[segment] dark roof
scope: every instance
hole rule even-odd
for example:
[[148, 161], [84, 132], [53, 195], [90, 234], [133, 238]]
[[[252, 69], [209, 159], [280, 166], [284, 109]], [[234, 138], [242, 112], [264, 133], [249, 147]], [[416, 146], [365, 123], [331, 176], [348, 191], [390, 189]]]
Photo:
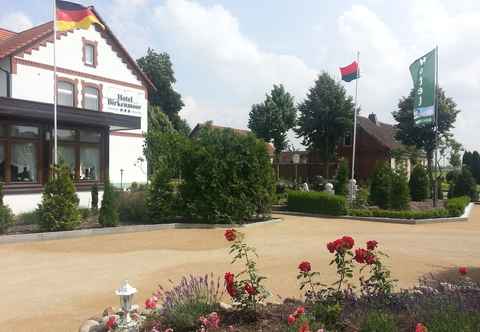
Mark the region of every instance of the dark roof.
[[388, 124], [378, 121], [374, 122], [368, 118], [360, 116], [358, 116], [357, 121], [358, 127], [362, 128], [365, 132], [377, 140], [381, 144], [391, 150], [402, 148], [402, 144], [395, 139], [396, 130], [393, 125]]
[[[39, 42], [45, 40], [53, 35], [53, 21], [48, 22], [24, 31], [15, 34], [4, 40], [0, 39], [0, 59], [13, 55], [16, 53], [33, 46]], [[120, 42], [115, 36], [94, 8], [92, 9], [97, 17], [105, 27], [105, 31], [109, 38], [113, 41], [120, 52], [122, 57], [126, 62], [128, 66], [132, 67], [139, 77], [146, 85], [155, 90], [157, 89], [149, 78], [140, 68], [137, 63], [129, 54]], [[62, 33], [58, 33], [60, 36]]]

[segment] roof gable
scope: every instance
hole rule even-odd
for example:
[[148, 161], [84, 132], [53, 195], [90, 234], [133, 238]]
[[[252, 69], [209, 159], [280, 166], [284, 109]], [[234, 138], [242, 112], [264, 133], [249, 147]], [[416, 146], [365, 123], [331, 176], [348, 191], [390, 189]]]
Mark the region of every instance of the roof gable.
[[2, 28], [0, 28], [0, 42], [1, 42], [15, 35], [16, 35], [16, 33], [12, 31]]
[[394, 126], [389, 124], [383, 123], [378, 121], [375, 123], [371, 120], [365, 117], [358, 116], [357, 119], [358, 124], [366, 133], [372, 137], [382, 145], [390, 150], [395, 150], [403, 147], [403, 145], [395, 139], [396, 130]]
[[[16, 55], [21, 55], [41, 46], [45, 46], [47, 42], [53, 42], [53, 21], [51, 21], [18, 33], [5, 40], [0, 40], [0, 60], [6, 57]], [[105, 26], [105, 30], [102, 29], [95, 25], [95, 28], [106, 40], [113, 50], [139, 80], [145, 84], [150, 89], [156, 90], [156, 88], [148, 77], [140, 68], [134, 59], [129, 54], [120, 42], [114, 35], [110, 29], [94, 9], [92, 9], [95, 13], [100, 21]], [[57, 32], [57, 39], [61, 38], [71, 31], [63, 32]]]

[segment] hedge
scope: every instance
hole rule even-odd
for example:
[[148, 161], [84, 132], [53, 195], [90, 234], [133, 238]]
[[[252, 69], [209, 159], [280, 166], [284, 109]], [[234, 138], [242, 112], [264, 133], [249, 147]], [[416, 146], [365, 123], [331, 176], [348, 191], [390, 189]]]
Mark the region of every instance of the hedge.
[[445, 208], [435, 209], [424, 211], [415, 211], [411, 210], [405, 211], [376, 209], [355, 209], [349, 210], [349, 216], [368, 217], [393, 218], [400, 219], [432, 219], [437, 218], [460, 217], [464, 212], [465, 208], [470, 202], [470, 198], [466, 196], [462, 197], [454, 198], [448, 200], [445, 205]]
[[314, 213], [337, 216], [341, 215], [345, 215], [347, 211], [346, 206], [346, 201], [345, 197], [330, 194], [322, 192], [306, 192], [292, 191], [288, 193], [287, 207], [289, 211], [299, 212]]

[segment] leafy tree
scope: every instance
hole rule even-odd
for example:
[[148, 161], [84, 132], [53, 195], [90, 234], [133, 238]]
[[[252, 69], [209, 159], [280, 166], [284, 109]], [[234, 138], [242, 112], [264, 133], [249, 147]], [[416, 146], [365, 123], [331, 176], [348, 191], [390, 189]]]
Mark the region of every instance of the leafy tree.
[[167, 53], [158, 53], [152, 49], [149, 48], [146, 55], [137, 60], [138, 65], [142, 70], [150, 79], [157, 89], [149, 89], [149, 101], [150, 105], [161, 107], [160, 110], [166, 114], [176, 130], [185, 131], [185, 121], [180, 118], [179, 114], [178, 114], [184, 105], [180, 94], [173, 88], [176, 81], [172, 64], [170, 57]]
[[409, 185], [405, 170], [402, 166], [396, 170], [391, 172], [391, 185], [390, 204], [390, 208], [397, 210], [405, 210], [409, 208], [410, 196], [409, 189]]
[[164, 165], [159, 163], [153, 174], [151, 182], [147, 188], [146, 205], [150, 222], [154, 223], [158, 223], [173, 217], [185, 214], [180, 210], [181, 204], [181, 196], [176, 192], [174, 184], [172, 181], [172, 172]]
[[42, 201], [38, 208], [39, 223], [42, 230], [49, 231], [62, 231], [75, 229], [80, 223], [80, 213], [78, 208], [79, 200], [76, 193], [75, 187], [71, 179], [69, 167], [62, 165], [52, 169], [52, 173], [44, 189], [42, 197]]
[[[414, 90], [412, 89], [408, 97], [402, 97], [398, 104], [398, 110], [391, 113], [397, 122], [396, 126], [397, 130], [396, 137], [401, 142], [406, 145], [412, 145], [424, 150], [426, 154], [428, 165], [428, 172], [431, 184], [433, 184], [433, 161], [435, 146], [435, 135], [433, 125], [429, 125], [419, 126], [415, 125], [413, 114], [414, 104]], [[446, 139], [450, 135], [450, 131], [454, 126], [459, 111], [455, 102], [451, 98], [447, 97], [443, 89], [438, 88], [437, 92], [438, 104], [438, 127], [439, 139]]]
[[429, 190], [429, 184], [428, 175], [425, 169], [421, 164], [417, 164], [413, 169], [411, 175], [409, 183], [410, 190], [410, 194], [413, 201], [422, 201], [428, 198]]
[[163, 132], [171, 132], [175, 130], [172, 124], [167, 115], [163, 112], [159, 106], [150, 105], [148, 112], [148, 132], [154, 132], [158, 131]]
[[383, 209], [389, 209], [391, 200], [392, 176], [392, 171], [390, 167], [384, 162], [380, 162], [377, 166], [373, 174], [371, 179], [370, 194], [369, 198], [371, 203], [378, 206]]
[[466, 150], [463, 156], [463, 165], [464, 167], [468, 167], [475, 179], [477, 183], [480, 183], [480, 154], [476, 151], [471, 152], [467, 151]]
[[468, 196], [474, 201], [478, 200], [477, 185], [473, 176], [471, 172], [468, 167], [463, 167], [461, 173], [457, 175], [454, 179], [453, 185], [449, 193], [449, 197], [455, 197]]
[[107, 179], [104, 185], [104, 192], [98, 219], [99, 223], [104, 227], [113, 227], [118, 225], [119, 220], [119, 216], [116, 204], [115, 203], [115, 196], [113, 187]]
[[284, 89], [283, 85], [275, 85], [270, 93], [266, 95], [266, 99], [263, 103], [253, 105], [249, 115], [249, 121], [248, 126], [257, 137], [262, 139], [269, 143], [273, 141], [277, 163], [279, 160], [280, 153], [286, 149], [288, 144], [287, 136], [287, 132], [294, 127], [296, 118], [296, 109], [294, 103], [294, 98]]
[[340, 163], [338, 171], [336, 178], [335, 190], [335, 194], [338, 195], [346, 196], [348, 192], [348, 177], [349, 175], [348, 164], [346, 160], [342, 160]]
[[[299, 113], [298, 126], [295, 130], [298, 136], [302, 138], [303, 144], [310, 150], [315, 150], [321, 153], [326, 164], [335, 157], [337, 147], [347, 131], [351, 130], [353, 125], [354, 105], [351, 97], [346, 95], [346, 91], [342, 85], [334, 80], [328, 73], [323, 72], [315, 82], [315, 84], [309, 91], [306, 99], [298, 107]], [[329, 178], [329, 170], [326, 166], [326, 177]]]

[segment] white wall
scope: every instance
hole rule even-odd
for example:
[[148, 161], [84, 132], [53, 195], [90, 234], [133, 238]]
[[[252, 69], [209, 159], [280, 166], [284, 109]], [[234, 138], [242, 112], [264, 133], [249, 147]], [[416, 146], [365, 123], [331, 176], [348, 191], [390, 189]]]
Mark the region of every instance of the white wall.
[[143, 156], [143, 149], [144, 139], [139, 137], [125, 137], [110, 135], [110, 179], [112, 183], [121, 183], [121, 174], [120, 170], [123, 169], [123, 183], [130, 183], [134, 182], [145, 183], [147, 182], [147, 175], [146, 162], [140, 164], [137, 159]]
[[[30, 212], [35, 210], [41, 202], [42, 195], [40, 192], [35, 194], [6, 195], [5, 194], [4, 201], [12, 210], [14, 214], [18, 214], [26, 212]], [[80, 200], [79, 206], [87, 208], [91, 207], [91, 193], [88, 191], [84, 191], [80, 192], [76, 192]], [[99, 191], [99, 206], [103, 198], [103, 191]]]

